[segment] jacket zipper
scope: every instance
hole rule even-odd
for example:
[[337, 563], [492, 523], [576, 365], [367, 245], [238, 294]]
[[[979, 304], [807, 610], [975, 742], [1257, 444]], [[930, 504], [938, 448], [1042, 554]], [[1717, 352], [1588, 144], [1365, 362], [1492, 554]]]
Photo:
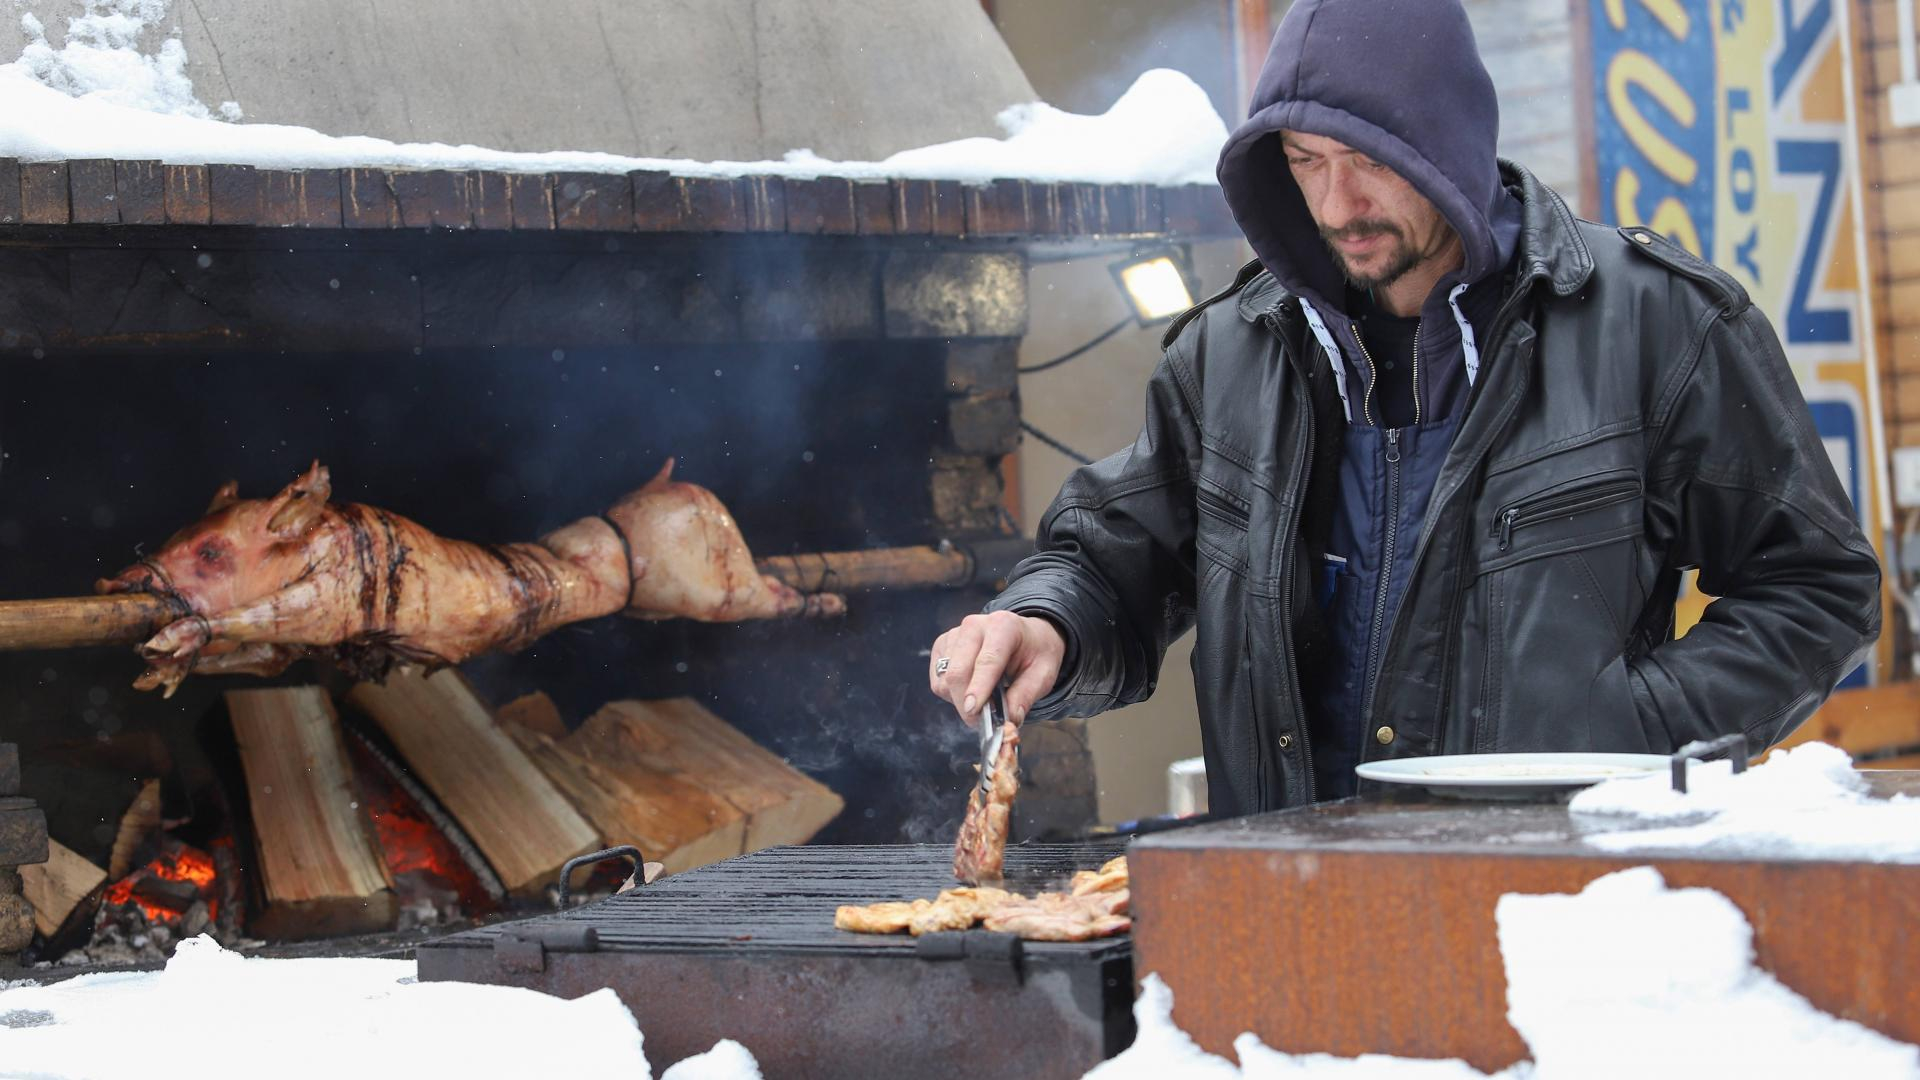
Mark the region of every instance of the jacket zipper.
[[[1308, 805], [1317, 801], [1317, 782], [1304, 693], [1299, 678], [1297, 660], [1292, 654], [1292, 606], [1298, 559], [1288, 554], [1282, 592], [1282, 649], [1295, 699], [1295, 714], [1299, 728], [1297, 735], [1305, 764], [1305, 785]], [[1305, 503], [1305, 484], [1310, 483], [1317, 440], [1311, 388], [1303, 386], [1305, 429], [1304, 451], [1300, 456], [1303, 462], [1301, 492], [1294, 509], [1295, 518], [1293, 532], [1299, 531], [1298, 508]], [[1281, 341], [1283, 350], [1285, 340], [1275, 319], [1269, 316], [1269, 329]], [[1336, 358], [1328, 356], [1329, 363], [1341, 362]], [[1294, 383], [1299, 384], [1298, 371]]]
[[1386, 632], [1387, 607], [1397, 549], [1401, 494], [1401, 428], [1385, 430], [1385, 458], [1387, 465], [1387, 494], [1385, 502], [1385, 536], [1365, 668], [1368, 675], [1368, 687], [1362, 710], [1362, 717], [1370, 717], [1372, 704], [1378, 685], [1380, 652]]
[[[1374, 425], [1369, 406], [1377, 381], [1377, 371], [1374, 361], [1359, 332], [1357, 323], [1349, 323], [1351, 331], [1368, 368], [1368, 382], [1363, 393], [1363, 418], [1369, 427]], [[1339, 362], [1330, 357], [1330, 362]]]
[[[1376, 365], [1359, 332], [1357, 324], [1349, 322], [1356, 343], [1368, 365], [1369, 382], [1363, 394], [1363, 417], [1370, 427], [1374, 424], [1369, 407], [1378, 375]], [[1413, 425], [1418, 426], [1421, 422], [1421, 393], [1418, 368], [1420, 324], [1417, 323], [1413, 337], [1411, 361], [1413, 388]]]
[[1498, 538], [1498, 550], [1505, 551], [1510, 547], [1514, 530], [1554, 519], [1570, 517], [1630, 500], [1639, 494], [1640, 486], [1637, 480], [1631, 478], [1604, 482], [1544, 497], [1532, 497], [1509, 505], [1495, 517], [1494, 533]]
[[[1504, 336], [1518, 318], [1523, 301], [1531, 287], [1530, 282], [1508, 294], [1496, 313], [1482, 353], [1483, 357], [1497, 360], [1504, 344]], [[1451, 711], [1448, 703], [1452, 693], [1455, 643], [1456, 634], [1448, 634], [1449, 647], [1443, 651], [1439, 719], [1436, 728], [1434, 745], [1444, 754], [1450, 727]], [[1470, 582], [1463, 574], [1454, 591], [1447, 616], [1449, 627], [1457, 627], [1461, 602]], [[1497, 438], [1511, 420], [1517, 406], [1510, 401], [1502, 403], [1503, 415], [1499, 417], [1488, 443]], [[1463, 545], [1470, 543], [1474, 521], [1470, 514], [1462, 514], [1459, 532]], [[1469, 393], [1466, 415], [1470, 413], [1477, 396], [1477, 388]], [[1470, 468], [1478, 469], [1480, 458], [1478, 454]], [[1416, 553], [1416, 570], [1421, 553]], [[1435, 512], [1430, 505], [1428, 513]]]

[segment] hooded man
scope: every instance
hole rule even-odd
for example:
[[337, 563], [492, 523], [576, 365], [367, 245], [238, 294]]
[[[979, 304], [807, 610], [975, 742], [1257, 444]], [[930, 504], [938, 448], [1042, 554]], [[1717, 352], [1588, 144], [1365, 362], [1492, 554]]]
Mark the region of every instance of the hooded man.
[[[1743, 731], [1754, 753], [1790, 734], [1862, 658], [1879, 633], [1879, 567], [1812, 424], [1775, 334], [1733, 278], [1647, 230], [1581, 222], [1523, 167], [1497, 159], [1498, 102], [1459, 0], [1298, 0], [1283, 19], [1260, 77], [1250, 116], [1224, 147], [1217, 175], [1257, 259], [1226, 290], [1175, 320], [1147, 392], [1146, 425], [1132, 448], [1073, 473], [1040, 524], [1037, 549], [991, 606], [936, 641], [930, 683], [971, 722], [988, 690], [1004, 678], [1013, 716], [1088, 715], [1148, 697], [1167, 644], [1190, 627], [1212, 810], [1233, 815], [1352, 794], [1357, 763], [1416, 755], [1539, 751], [1669, 752], [1692, 740]], [[1686, 637], [1673, 638], [1679, 575], [1695, 567], [1714, 602]]]

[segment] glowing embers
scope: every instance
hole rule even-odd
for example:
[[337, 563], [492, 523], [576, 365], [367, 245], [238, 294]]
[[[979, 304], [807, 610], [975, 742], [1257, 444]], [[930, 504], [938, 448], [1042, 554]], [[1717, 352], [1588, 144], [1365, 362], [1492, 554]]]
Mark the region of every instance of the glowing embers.
[[374, 828], [384, 865], [400, 903], [399, 929], [435, 925], [492, 914], [501, 908], [505, 893], [497, 879], [483, 879], [476, 867], [485, 865], [457, 827], [398, 765], [362, 731], [349, 725], [345, 740], [363, 810]]
[[[205, 929], [219, 914], [219, 897], [216, 887], [217, 872], [213, 855], [168, 836], [160, 837], [160, 852], [149, 862], [108, 886], [103, 898], [103, 909], [136, 905], [150, 923], [177, 927], [191, 934]], [[230, 846], [231, 838], [222, 841]]]

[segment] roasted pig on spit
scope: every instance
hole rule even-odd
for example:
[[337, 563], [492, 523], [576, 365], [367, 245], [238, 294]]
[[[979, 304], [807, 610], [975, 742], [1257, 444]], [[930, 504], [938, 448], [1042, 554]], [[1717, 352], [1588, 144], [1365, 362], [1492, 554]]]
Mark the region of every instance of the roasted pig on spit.
[[1076, 873], [1069, 892], [1043, 892], [1031, 898], [993, 888], [959, 888], [942, 891], [935, 900], [892, 901], [863, 906], [841, 906], [836, 910], [835, 927], [847, 931], [882, 934], [907, 932], [916, 937], [928, 932], [969, 929], [978, 922], [990, 931], [1013, 933], [1033, 941], [1081, 941], [1125, 932], [1131, 928], [1129, 879], [1124, 856], [1093, 870]]
[[558, 626], [618, 613], [645, 619], [682, 617], [715, 622], [844, 612], [844, 600], [835, 594], [805, 595], [759, 572], [731, 516], [711, 491], [671, 479], [671, 459], [656, 477], [603, 514], [580, 519], [532, 543], [486, 545], [446, 539], [397, 514], [360, 504], [330, 504], [330, 474], [318, 462], [271, 499], [241, 499], [232, 481], [218, 489], [206, 516], [173, 536], [159, 552], [96, 584], [101, 593], [144, 592], [164, 597], [177, 616], [138, 648], [151, 667], [134, 683], [140, 689], [162, 688], [169, 697], [188, 673], [276, 674], [304, 655], [329, 658], [359, 678], [380, 678], [398, 662], [436, 668], [488, 651], [517, 651]]

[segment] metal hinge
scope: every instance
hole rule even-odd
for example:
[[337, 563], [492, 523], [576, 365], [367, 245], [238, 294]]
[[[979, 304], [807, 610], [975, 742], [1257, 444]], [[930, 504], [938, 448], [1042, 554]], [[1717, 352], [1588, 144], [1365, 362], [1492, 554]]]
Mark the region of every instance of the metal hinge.
[[916, 957], [928, 961], [962, 961], [975, 980], [987, 985], [1018, 986], [1024, 981], [1024, 943], [1017, 935], [978, 930], [927, 933], [916, 940]]
[[547, 952], [591, 953], [599, 951], [597, 928], [579, 923], [556, 923], [544, 925], [525, 925], [506, 928], [494, 941], [495, 965], [506, 971], [537, 973], [545, 971]]

